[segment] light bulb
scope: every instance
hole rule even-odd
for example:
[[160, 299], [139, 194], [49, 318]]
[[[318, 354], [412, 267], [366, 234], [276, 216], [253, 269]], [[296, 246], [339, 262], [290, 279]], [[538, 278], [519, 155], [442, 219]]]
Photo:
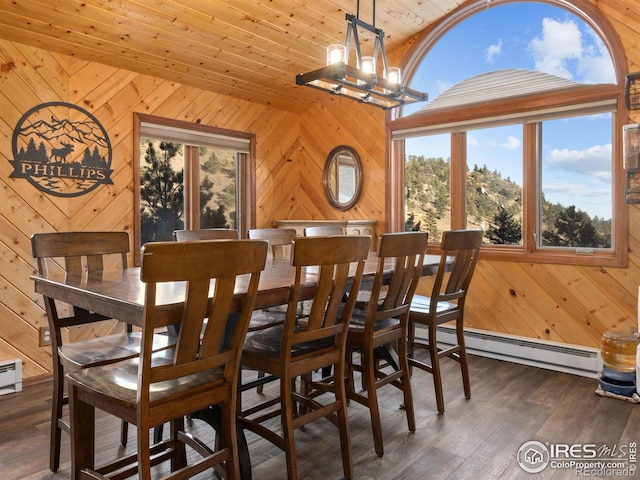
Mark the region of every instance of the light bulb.
[[392, 83], [400, 84], [401, 82], [401, 69], [398, 67], [389, 67], [388, 69], [387, 80]]
[[361, 58], [361, 62], [360, 69], [365, 73], [370, 74], [374, 74], [376, 70], [375, 65], [375, 58], [370, 56], [364, 56]]
[[345, 46], [341, 44], [332, 44], [327, 47], [327, 66], [334, 64], [339, 63], [345, 63], [346, 51]]
[[[401, 84], [401, 69], [398, 67], [389, 67], [386, 73], [386, 79], [391, 83], [399, 85]], [[388, 89], [384, 89], [384, 92], [388, 94], [394, 93], [394, 91]]]

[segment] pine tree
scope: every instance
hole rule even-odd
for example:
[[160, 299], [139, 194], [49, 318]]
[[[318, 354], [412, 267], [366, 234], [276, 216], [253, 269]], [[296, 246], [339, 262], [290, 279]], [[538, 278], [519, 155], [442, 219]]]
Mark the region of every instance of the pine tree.
[[208, 204], [214, 195], [213, 188], [213, 182], [206, 177], [201, 183], [200, 188], [200, 204], [201, 208], [200, 215], [200, 228], [230, 228], [225, 212], [225, 207], [221, 202], [216, 210], [208, 206]]
[[144, 161], [146, 165], [141, 170], [141, 186], [140, 190], [141, 206], [141, 239], [143, 244], [149, 241], [171, 241], [173, 230], [182, 229], [184, 225], [183, 217], [184, 209], [184, 175], [183, 170], [175, 171], [171, 166], [171, 161], [180, 150], [181, 145], [169, 142], [160, 142], [159, 147], [162, 153], [158, 155], [152, 142], [149, 141], [145, 152]]
[[607, 246], [608, 242], [603, 239], [603, 235], [597, 230], [588, 214], [571, 205], [558, 211], [553, 226], [543, 233], [543, 244], [547, 245], [573, 247], [576, 248], [598, 248]]
[[520, 244], [522, 238], [521, 225], [504, 207], [500, 207], [499, 211], [494, 217], [493, 221], [485, 234], [492, 244], [512, 245], [516, 245]]

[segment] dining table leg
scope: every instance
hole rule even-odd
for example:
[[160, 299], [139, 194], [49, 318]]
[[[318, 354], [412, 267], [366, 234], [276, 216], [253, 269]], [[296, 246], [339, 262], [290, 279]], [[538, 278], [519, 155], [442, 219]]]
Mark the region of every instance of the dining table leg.
[[390, 344], [385, 344], [374, 349], [374, 355], [388, 362], [391, 367], [396, 371], [400, 370], [399, 363], [399, 358], [397, 353], [394, 347]]
[[[236, 432], [237, 436], [240, 476], [241, 480], [252, 480], [251, 463], [247, 441], [241, 424], [238, 420], [236, 423]], [[190, 415], [190, 416], [201, 420], [210, 425], [216, 432], [220, 432], [222, 427], [221, 422], [221, 411], [219, 405], [214, 405], [195, 412]]]
[[[240, 472], [240, 480], [252, 480], [251, 463], [246, 439], [242, 426], [238, 420], [236, 426]], [[221, 422], [221, 411], [219, 405], [213, 405], [190, 414], [191, 417], [199, 419], [210, 425], [216, 432], [220, 432], [222, 427]], [[231, 313], [223, 337], [223, 344], [229, 344], [237, 323], [238, 317], [238, 313]], [[170, 337], [177, 339], [179, 331], [175, 325], [170, 325], [167, 330]], [[161, 430], [159, 436], [163, 436]]]

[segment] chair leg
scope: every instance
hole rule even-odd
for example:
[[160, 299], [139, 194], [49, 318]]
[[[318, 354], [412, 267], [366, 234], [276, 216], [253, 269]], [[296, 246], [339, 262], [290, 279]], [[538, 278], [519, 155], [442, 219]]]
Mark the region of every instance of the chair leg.
[[[354, 352], [353, 348], [347, 345], [346, 350], [346, 363], [345, 382], [345, 387], [347, 392], [355, 392], [355, 379], [353, 362], [353, 358]], [[347, 399], [348, 405], [349, 403], [349, 399]]]
[[229, 450], [229, 456], [226, 462], [226, 480], [239, 480], [241, 471], [238, 447], [238, 439], [236, 421], [236, 411], [231, 401], [220, 404], [221, 420], [221, 430], [216, 432], [216, 443], [220, 446]]
[[[173, 445], [173, 455], [171, 459], [171, 468], [172, 472], [184, 467], [187, 465], [186, 448], [185, 444], [182, 441], [178, 440], [178, 434], [180, 431], [184, 431], [184, 417], [181, 417], [170, 422], [170, 433]], [[146, 457], [151, 458], [148, 448], [146, 452]], [[149, 437], [148, 432], [145, 436], [148, 442]]]
[[120, 442], [123, 447], [127, 445], [128, 437], [128, 422], [124, 421], [122, 421], [121, 426], [121, 438]]
[[376, 364], [375, 356], [372, 351], [363, 352], [363, 363], [365, 367], [363, 369], [364, 383], [366, 387], [367, 395], [367, 401], [370, 414], [374, 443], [376, 454], [381, 458], [384, 454], [383, 441], [381, 423], [378, 403], [375, 374]]
[[406, 343], [402, 342], [398, 342], [398, 350], [399, 366], [403, 373], [402, 374], [401, 382], [403, 394], [403, 408], [405, 409], [407, 418], [408, 428], [410, 432], [415, 432], [416, 428], [415, 415], [412, 391], [407, 352]]
[[297, 480], [297, 463], [295, 447], [295, 442], [293, 424], [293, 419], [295, 412], [294, 404], [291, 397], [292, 393], [292, 379], [281, 378], [280, 384], [282, 407], [281, 418], [282, 432], [284, 441], [287, 470], [287, 476], [288, 480]]
[[[344, 476], [346, 480], [351, 480], [353, 477], [353, 468], [351, 452], [349, 426], [346, 392], [344, 375], [334, 375], [334, 384], [336, 399], [339, 403], [340, 407], [337, 412], [338, 421], [338, 425], [342, 455], [343, 469]], [[345, 372], [344, 357], [342, 362], [334, 366], [335, 370], [339, 372]]]
[[[256, 391], [258, 394], [262, 394], [263, 392], [263, 384], [256, 386]], [[264, 378], [266, 372], [260, 371], [257, 373], [257, 378], [260, 379]]]
[[61, 430], [59, 422], [62, 417], [62, 410], [65, 403], [64, 394], [64, 374], [62, 366], [54, 367], [53, 390], [52, 400], [51, 423], [50, 446], [50, 471], [55, 472], [58, 470], [60, 462], [61, 438]]
[[[406, 348], [407, 354], [407, 358], [414, 358], [415, 340], [415, 323], [410, 320], [408, 321], [407, 336]], [[413, 365], [410, 363], [408, 372], [411, 376], [413, 372]]]
[[471, 393], [469, 373], [468, 366], [464, 336], [463, 325], [462, 319], [459, 319], [456, 326], [457, 336], [457, 340], [459, 347], [459, 361], [460, 363], [463, 381], [464, 394], [467, 399], [471, 399]]
[[[148, 429], [146, 429], [144, 424], [138, 424], [137, 447], [138, 469], [138, 478], [141, 480], [151, 480], [151, 476], [150, 443]], [[171, 470], [174, 471], [173, 456], [171, 462]]]
[[436, 325], [429, 325], [429, 349], [431, 361], [431, 366], [435, 391], [436, 399], [437, 409], [440, 414], [444, 414], [444, 400], [440, 366], [440, 359], [437, 345], [436, 334]]
[[164, 426], [163, 425], [159, 425], [154, 428], [154, 441], [153, 439], [154, 444], [157, 443], [161, 442], [163, 437]]

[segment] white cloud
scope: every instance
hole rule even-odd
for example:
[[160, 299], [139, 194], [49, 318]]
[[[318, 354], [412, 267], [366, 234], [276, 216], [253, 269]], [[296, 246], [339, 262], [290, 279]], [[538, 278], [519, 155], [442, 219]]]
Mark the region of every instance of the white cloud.
[[[585, 83], [615, 82], [613, 68], [608, 52], [598, 36], [589, 29], [590, 34], [588, 38], [584, 38], [576, 22], [570, 20], [560, 21], [550, 18], [544, 18], [542, 22], [542, 37], [536, 37], [529, 43], [529, 48], [533, 55], [536, 70], [545, 72], [562, 77]], [[580, 78], [574, 78], [573, 71]]]
[[599, 36], [590, 30], [589, 32], [593, 42], [584, 52], [577, 67], [577, 73], [581, 76], [581, 81], [592, 84], [603, 83], [615, 83], [615, 75], [609, 53]]
[[471, 133], [469, 132], [468, 131], [466, 140], [467, 142], [467, 146], [477, 146], [480, 144], [478, 138]]
[[584, 184], [558, 182], [556, 183], [545, 183], [542, 187], [546, 200], [552, 203], [559, 203], [566, 206], [573, 205], [580, 210], [587, 212], [593, 217], [595, 215], [601, 218], [611, 218], [612, 212], [611, 200], [612, 198], [612, 190], [610, 187], [592, 188]]
[[517, 138], [513, 136], [508, 136], [506, 142], [502, 143], [499, 147], [505, 148], [511, 150], [519, 148], [521, 145], [521, 141]]
[[560, 22], [550, 18], [544, 18], [542, 24], [542, 38], [537, 37], [532, 40], [530, 44], [530, 48], [533, 52], [536, 69], [548, 73], [567, 78], [571, 78], [571, 74], [567, 66], [567, 61], [571, 59], [575, 59], [579, 58], [582, 50], [582, 37], [576, 23], [572, 21]]
[[489, 63], [493, 63], [494, 58], [500, 54], [502, 49], [502, 39], [499, 39], [498, 43], [493, 45], [491, 45], [487, 48], [486, 53], [486, 61]]
[[611, 183], [611, 165], [612, 151], [611, 144], [593, 146], [583, 150], [553, 149], [545, 160], [547, 165], [551, 168], [578, 174], [592, 176], [605, 183]]
[[558, 183], [550, 183], [543, 186], [544, 195], [558, 193], [570, 196], [589, 197], [595, 197], [610, 196], [611, 192], [610, 188], [593, 189], [584, 184], [564, 183], [556, 182]]

